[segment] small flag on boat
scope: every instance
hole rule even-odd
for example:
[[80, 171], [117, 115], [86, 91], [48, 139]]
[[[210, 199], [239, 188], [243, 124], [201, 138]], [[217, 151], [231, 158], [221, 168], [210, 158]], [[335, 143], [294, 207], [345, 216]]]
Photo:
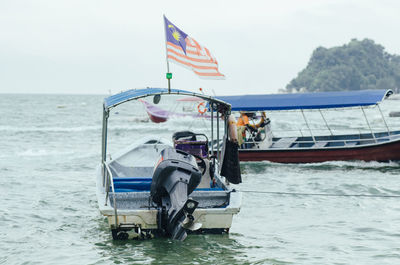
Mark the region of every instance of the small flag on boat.
[[218, 63], [207, 48], [201, 45], [195, 40], [182, 31], [172, 23], [164, 16], [166, 37], [167, 55], [167, 60], [190, 69], [202, 79], [225, 79], [225, 76], [218, 71]]

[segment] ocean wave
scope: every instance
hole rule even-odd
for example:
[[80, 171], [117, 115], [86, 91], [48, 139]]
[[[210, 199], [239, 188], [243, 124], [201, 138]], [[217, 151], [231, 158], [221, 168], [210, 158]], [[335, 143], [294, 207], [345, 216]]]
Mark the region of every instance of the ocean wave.
[[62, 156], [71, 155], [75, 153], [74, 151], [64, 151], [54, 150], [36, 149], [26, 149], [28, 150], [21, 151], [16, 153], [17, 156], [22, 157], [34, 157], [53, 156]]
[[392, 161], [388, 162], [384, 162], [370, 161], [369, 162], [363, 161], [329, 161], [320, 163], [302, 164], [298, 166], [305, 169], [324, 170], [341, 170], [348, 171], [352, 170], [373, 171], [377, 171], [385, 173], [386, 172], [397, 172], [400, 168], [400, 163]]
[[89, 126], [69, 127], [25, 127], [5, 126], [0, 126], [0, 132], [11, 132], [16, 133], [23, 132], [21, 133], [30, 132], [74, 132], [93, 131], [99, 131], [101, 130], [101, 126]]
[[360, 168], [378, 168], [383, 166], [388, 167], [399, 167], [400, 163], [395, 161], [384, 162], [372, 161], [366, 162], [368, 161], [361, 161], [356, 160], [352, 161], [329, 161], [314, 163], [280, 163], [268, 161], [252, 161], [240, 162], [242, 163], [252, 165], [250, 164], [265, 165], [280, 166], [295, 165], [299, 167], [332, 166], [339, 167], [352, 166], [356, 166]]
[[253, 172], [257, 174], [263, 173], [267, 170], [273, 169], [278, 170], [282, 168], [291, 168], [288, 170], [292, 170], [296, 171], [300, 170], [304, 171], [305, 170], [333, 172], [338, 171], [350, 171], [354, 170], [365, 171], [371, 171], [385, 173], [397, 173], [400, 169], [400, 163], [392, 161], [388, 162], [382, 162], [372, 161], [368, 162], [364, 161], [329, 161], [318, 163], [295, 164], [283, 163], [278, 163], [267, 161], [259, 161], [255, 162], [241, 162], [242, 169], [246, 172]]

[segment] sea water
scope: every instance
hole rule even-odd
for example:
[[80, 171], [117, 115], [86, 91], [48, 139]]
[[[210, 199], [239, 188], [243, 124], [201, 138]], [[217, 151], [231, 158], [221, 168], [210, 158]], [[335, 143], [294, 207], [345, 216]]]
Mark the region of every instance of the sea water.
[[[282, 164], [266, 162], [250, 162], [241, 164], [243, 183], [236, 187], [244, 191], [241, 212], [234, 217], [230, 235], [189, 235], [183, 243], [165, 238], [137, 241], [113, 241], [105, 218], [99, 213], [95, 193], [95, 170], [100, 161], [101, 143], [102, 104], [104, 96], [82, 95], [12, 95], [2, 94], [0, 101], [0, 264], [400, 264], [400, 198], [309, 196], [276, 194], [262, 192], [393, 195], [400, 195], [400, 164], [395, 162], [386, 163], [370, 162], [330, 162], [311, 164]], [[168, 129], [161, 129], [162, 125], [145, 122], [147, 117], [143, 109], [115, 108], [110, 119], [110, 135], [120, 140], [110, 140], [111, 153], [145, 135], [161, 132], [163, 137], [170, 137], [175, 130], [183, 130], [187, 124], [193, 129], [204, 130], [203, 122], [187, 118], [171, 119]], [[299, 113], [287, 112], [283, 113], [266, 113], [271, 118], [274, 134], [310, 135]], [[338, 132], [350, 129], [369, 131], [360, 109], [355, 108], [346, 112], [323, 112], [327, 121]], [[388, 118], [389, 111], [399, 111], [399, 101], [386, 101], [381, 106], [390, 128], [400, 128], [400, 118]], [[306, 113], [311, 128], [327, 132], [319, 112]], [[366, 111], [371, 126], [386, 130], [377, 108]]]

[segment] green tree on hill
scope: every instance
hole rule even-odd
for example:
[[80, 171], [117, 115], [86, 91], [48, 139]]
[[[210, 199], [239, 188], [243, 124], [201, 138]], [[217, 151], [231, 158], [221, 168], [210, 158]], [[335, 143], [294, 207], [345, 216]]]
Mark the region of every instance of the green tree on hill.
[[384, 51], [384, 47], [378, 44], [375, 44], [373, 40], [367, 39], [360, 41], [353, 39], [350, 43], [339, 47], [334, 47], [329, 49], [322, 47], [315, 49], [306, 68], [301, 71], [286, 87], [287, 92], [306, 91], [310, 92], [325, 91], [338, 91], [349, 90], [372, 89], [396, 89], [400, 88], [400, 56], [396, 55], [392, 55]]

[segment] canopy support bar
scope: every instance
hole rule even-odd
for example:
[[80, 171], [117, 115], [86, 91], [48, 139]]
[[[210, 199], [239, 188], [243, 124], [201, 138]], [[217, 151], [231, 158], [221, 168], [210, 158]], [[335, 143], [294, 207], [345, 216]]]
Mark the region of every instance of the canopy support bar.
[[312, 138], [314, 143], [316, 143], [315, 137], [314, 137], [311, 129], [305, 116], [303, 109], [301, 109], [301, 112], [302, 114], [308, 129]]
[[379, 104], [377, 104], [379, 110], [382, 117], [382, 119], [386, 127], [388, 132], [388, 136], [390, 136], [391, 133], [387, 123], [385, 119], [382, 111]]
[[214, 146], [213, 142], [214, 138], [214, 104], [212, 103], [210, 104], [211, 112], [211, 144], [212, 142], [211, 147], [212, 151], [211, 155], [214, 155]]
[[218, 109], [216, 114], [217, 122], [217, 158], [219, 158], [220, 145], [219, 142], [219, 114]]
[[106, 168], [104, 166], [104, 162], [106, 161], [107, 143], [107, 136], [108, 120], [109, 112], [104, 109], [106, 108], [103, 108], [103, 114], [102, 139], [102, 146], [101, 155], [102, 153], [101, 161], [103, 177], [103, 188], [105, 185]]
[[325, 123], [325, 124], [329, 131], [332, 136], [333, 136], [333, 134], [324, 116], [320, 108], [319, 111], [321, 115], [321, 116], [323, 119]]
[[376, 144], [377, 142], [377, 141], [374, 134], [369, 122], [366, 115], [363, 107], [360, 107], [363, 113], [366, 120], [368, 126], [370, 130], [372, 136], [375, 142]]

